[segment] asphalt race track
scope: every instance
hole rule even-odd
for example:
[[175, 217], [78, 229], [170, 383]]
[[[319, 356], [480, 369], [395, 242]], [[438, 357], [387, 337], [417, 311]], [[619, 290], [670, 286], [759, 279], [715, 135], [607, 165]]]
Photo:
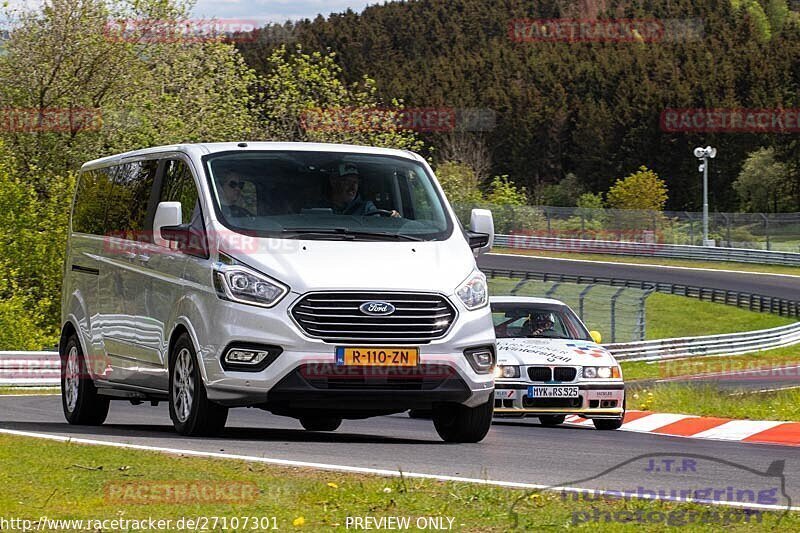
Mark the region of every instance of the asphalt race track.
[[[98, 427], [69, 426], [63, 419], [60, 396], [0, 396], [0, 428], [179, 449], [391, 470], [546, 485], [615, 490], [628, 490], [652, 486], [678, 489], [692, 482], [723, 488], [741, 486], [744, 469], [764, 471], [775, 461], [785, 461], [786, 492], [794, 502], [800, 502], [800, 448], [680, 438], [628, 432], [603, 432], [592, 429], [568, 427], [546, 428], [538, 425], [536, 419], [498, 419], [482, 444], [450, 445], [440, 441], [429, 420], [411, 419], [402, 414], [359, 421], [346, 421], [335, 433], [312, 433], [302, 430], [298, 422], [254, 409], [232, 409], [225, 433], [221, 438], [187, 439], [174, 433], [165, 404], [133, 406], [123, 401], [113, 402], [106, 425]], [[595, 479], [587, 479], [645, 454], [664, 454], [668, 457], [680, 458], [694, 455], [724, 460], [731, 463], [668, 476], [661, 472], [647, 472], [642, 460], [635, 467], [621, 466]]]
[[502, 254], [489, 254], [478, 257], [479, 268], [487, 268], [546, 273], [556, 273], [571, 275], [605, 277], [703, 287], [743, 292], [800, 301], [800, 276], [760, 274], [675, 267], [649, 266], [645, 265], [557, 259], [540, 257]]

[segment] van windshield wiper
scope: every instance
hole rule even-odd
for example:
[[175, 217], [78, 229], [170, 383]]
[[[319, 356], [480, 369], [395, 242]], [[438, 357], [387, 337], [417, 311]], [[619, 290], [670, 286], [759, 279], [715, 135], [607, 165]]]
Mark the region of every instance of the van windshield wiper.
[[318, 235], [321, 236], [339, 236], [343, 238], [352, 238], [367, 237], [396, 240], [423, 241], [423, 239], [409, 235], [387, 232], [355, 230], [340, 227], [334, 228], [315, 228], [283, 228], [282, 234], [292, 234], [292, 238]]

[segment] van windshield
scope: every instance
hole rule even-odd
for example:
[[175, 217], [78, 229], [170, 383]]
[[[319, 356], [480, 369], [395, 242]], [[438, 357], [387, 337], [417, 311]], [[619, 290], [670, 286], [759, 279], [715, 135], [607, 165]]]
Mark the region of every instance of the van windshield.
[[412, 160], [389, 156], [346, 153], [255, 151], [212, 154], [204, 159], [218, 217], [230, 229], [251, 235], [284, 238], [337, 240], [445, 240], [452, 233], [452, 223], [430, 176], [422, 165]]

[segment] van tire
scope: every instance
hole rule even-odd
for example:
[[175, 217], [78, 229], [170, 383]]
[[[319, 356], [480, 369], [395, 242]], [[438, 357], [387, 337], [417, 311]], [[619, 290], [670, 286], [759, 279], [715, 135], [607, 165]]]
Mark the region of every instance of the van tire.
[[336, 430], [342, 425], [342, 419], [333, 417], [303, 417], [298, 420], [305, 430], [316, 432], [331, 432]]
[[102, 425], [105, 421], [109, 412], [110, 400], [99, 395], [96, 387], [87, 370], [86, 361], [77, 337], [74, 333], [68, 337], [61, 359], [61, 388], [62, 406], [65, 417], [69, 424], [95, 426]]
[[170, 354], [169, 369], [169, 407], [170, 417], [177, 432], [182, 435], [189, 436], [215, 436], [223, 431], [228, 415], [228, 408], [208, 400], [206, 390], [202, 380], [197, 360], [196, 352], [187, 333], [183, 333], [176, 341]]
[[435, 428], [440, 437], [447, 443], [478, 443], [486, 436], [490, 429], [492, 421], [494, 404], [493, 396], [487, 402], [476, 407], [472, 408], [458, 404], [444, 404], [435, 406], [432, 413], [432, 417]]

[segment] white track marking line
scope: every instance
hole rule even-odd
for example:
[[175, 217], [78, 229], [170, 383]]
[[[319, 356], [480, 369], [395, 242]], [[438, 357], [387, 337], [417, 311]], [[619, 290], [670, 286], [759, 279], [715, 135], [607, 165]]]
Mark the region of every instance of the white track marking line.
[[546, 256], [532, 256], [523, 254], [507, 253], [491, 253], [487, 255], [502, 257], [503, 256], [524, 257], [536, 259], [543, 259], [557, 261], [588, 263], [608, 265], [618, 264], [625, 265], [646, 267], [651, 268], [670, 269], [687, 270], [707, 272], [721, 272], [737, 274], [750, 275], [771, 276], [793, 278], [800, 278], [800, 275], [795, 275], [779, 273], [774, 273], [721, 269], [695, 267], [677, 266], [651, 264], [614, 261], [604, 261], [575, 259], [548, 257]]
[[718, 426], [696, 434], [692, 435], [692, 438], [710, 438], [720, 440], [726, 440], [739, 441], [756, 434], [772, 428], [787, 423], [782, 421], [763, 421], [741, 420], [733, 420]]
[[623, 424], [621, 429], [628, 431], [639, 432], [651, 432], [659, 428], [678, 421], [689, 418], [697, 418], [690, 415], [680, 414], [658, 413], [654, 413]]
[[[458, 482], [517, 489], [557, 491], [582, 494], [619, 495], [619, 491], [600, 490], [581, 487], [555, 486], [444, 475], [419, 473], [362, 467], [309, 462], [210, 452], [131, 444], [89, 439], [75, 438], [52, 434], [13, 430], [0, 428], [0, 434], [37, 438], [61, 442], [103, 446], [205, 458], [229, 459], [282, 466], [314, 469], [352, 473], [377, 475], [387, 477], [399, 477], [425, 479], [440, 481]], [[733, 502], [700, 500], [694, 502], [699, 504], [752, 509], [800, 511], [800, 507], [788, 507], [773, 505]], [[694, 500], [667, 497], [631, 495], [633, 499], [671, 501], [678, 503], [693, 503]]]

